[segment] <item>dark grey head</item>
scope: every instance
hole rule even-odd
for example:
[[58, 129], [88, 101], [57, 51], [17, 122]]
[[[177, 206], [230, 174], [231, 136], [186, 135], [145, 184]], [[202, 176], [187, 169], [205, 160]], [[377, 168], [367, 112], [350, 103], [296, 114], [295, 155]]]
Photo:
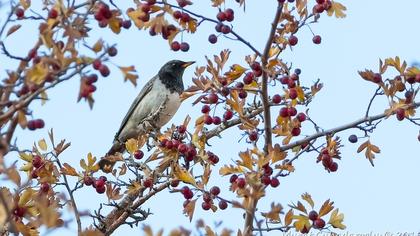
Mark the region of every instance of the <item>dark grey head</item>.
[[173, 91], [182, 92], [184, 89], [182, 78], [184, 71], [186, 68], [194, 63], [194, 61], [186, 62], [178, 60], [172, 60], [163, 65], [158, 74], [159, 78], [165, 85], [165, 86], [173, 92]]

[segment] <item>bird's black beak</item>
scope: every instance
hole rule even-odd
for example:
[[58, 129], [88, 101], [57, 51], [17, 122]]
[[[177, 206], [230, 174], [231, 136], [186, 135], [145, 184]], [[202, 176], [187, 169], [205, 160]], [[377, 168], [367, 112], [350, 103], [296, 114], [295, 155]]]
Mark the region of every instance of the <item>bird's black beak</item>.
[[182, 65], [183, 68], [185, 68], [195, 63], [195, 61], [189, 61], [191, 62], [186, 62], [183, 64]]

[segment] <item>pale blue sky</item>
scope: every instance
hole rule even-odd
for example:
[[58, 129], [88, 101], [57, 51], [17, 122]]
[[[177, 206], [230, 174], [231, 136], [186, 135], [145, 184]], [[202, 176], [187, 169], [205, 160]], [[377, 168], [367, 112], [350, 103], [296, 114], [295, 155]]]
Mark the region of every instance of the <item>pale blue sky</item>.
[[[336, 173], [328, 174], [321, 165], [315, 163], [316, 154], [305, 155], [295, 163], [296, 172], [283, 179], [279, 188], [268, 191], [268, 196], [258, 205], [261, 210], [267, 210], [272, 200], [286, 205], [299, 199], [302, 193], [309, 192], [319, 205], [330, 197], [345, 215], [345, 223], [349, 233], [420, 232], [418, 217], [420, 211], [418, 182], [420, 161], [417, 153], [420, 146], [416, 137], [420, 129], [407, 122], [397, 122], [394, 116], [382, 123], [371, 137], [372, 142], [381, 148], [382, 153], [378, 155], [373, 169], [363, 155], [355, 153], [358, 146], [345, 141], [350, 133], [363, 135], [356, 130], [341, 133], [345, 146], [341, 151], [343, 158]], [[373, 0], [368, 1], [341, 1], [348, 9], [346, 18], [340, 20], [323, 15], [318, 24], [311, 25], [313, 31], [322, 36], [322, 45], [313, 45], [310, 30], [304, 27], [298, 34], [299, 43], [292, 52], [288, 49], [281, 58], [302, 69], [301, 81], [314, 81], [320, 78], [324, 84], [324, 88], [311, 104], [310, 115], [324, 128], [331, 128], [354, 120], [363, 116], [369, 99], [376, 88], [373, 84], [363, 81], [356, 72], [365, 68], [377, 69], [379, 58], [399, 56], [410, 63], [419, 59], [418, 12], [420, 1], [402, 0], [397, 2]], [[63, 161], [75, 164], [89, 152], [98, 157], [106, 152], [121, 121], [132, 101], [146, 81], [153, 76], [164, 62], [174, 58], [197, 61], [197, 65], [205, 65], [205, 55], [217, 54], [223, 49], [228, 48], [232, 50], [230, 62], [244, 64], [243, 57], [250, 54], [250, 50], [238, 42], [222, 38], [214, 46], [208, 43], [207, 36], [214, 31], [214, 24], [204, 23], [194, 36], [184, 35], [184, 39], [190, 43], [190, 51], [186, 53], [168, 51], [168, 44], [159, 37], [153, 38], [146, 32], [139, 31], [133, 27], [117, 36], [100, 30], [90, 33], [92, 43], [102, 36], [111, 44], [116, 43], [120, 54], [112, 60], [119, 65], [135, 65], [140, 75], [137, 89], [128, 83], [123, 83], [120, 73], [115, 67], [111, 67], [111, 77], [99, 79], [95, 96], [96, 103], [92, 111], [83, 102], [75, 103], [80, 82], [76, 79], [59, 86], [49, 94], [51, 100], [45, 106], [33, 105], [35, 118], [44, 118], [47, 128], [33, 132], [27, 131], [19, 132], [18, 143], [23, 147], [28, 147], [41, 137], [47, 137], [47, 129], [53, 128], [57, 138], [65, 138], [73, 144], [62, 157]], [[258, 48], [263, 48], [274, 11], [275, 1], [266, 1], [264, 6], [261, 2], [248, 0], [246, 15], [236, 9], [234, 25], [234, 30]], [[166, 192], [159, 195], [144, 206], [154, 213], [147, 221], [155, 230], [163, 228], [167, 231], [178, 226], [194, 228], [182, 214], [182, 194], [170, 194]], [[223, 140], [211, 140], [213, 152], [219, 155], [221, 161], [215, 168], [215, 172], [225, 163], [230, 163], [245, 144], [236, 142], [241, 137], [235, 128], [225, 133]], [[242, 228], [242, 211], [229, 209], [220, 213], [203, 212], [198, 205], [194, 219], [204, 218], [209, 225], [216, 221], [223, 220], [226, 227], [233, 229]], [[76, 192], [76, 199], [81, 210], [95, 210], [100, 202], [106, 202], [105, 196], [96, 194], [92, 188]], [[23, 27], [13, 38], [5, 41], [12, 51], [22, 55], [30, 47], [21, 38], [32, 30]], [[175, 125], [181, 123], [187, 114], [198, 115], [201, 106], [191, 107], [192, 100], [186, 100], [172, 121]], [[222, 185], [222, 196], [229, 198], [235, 197], [227, 189], [228, 176], [222, 179], [213, 176], [210, 183]], [[216, 11], [207, 7], [208, 1], [196, 1], [190, 9], [197, 9], [209, 16], [215, 15]], [[142, 234], [140, 228], [131, 228], [124, 226], [117, 230], [115, 235], [130, 234]], [[382, 97], [374, 106], [373, 113], [383, 112], [387, 104]], [[194, 70], [188, 69], [185, 74], [185, 84], [190, 85]], [[1, 74], [9, 65], [9, 61], [2, 57]], [[312, 134], [308, 123], [302, 134]], [[83, 220], [85, 227], [92, 221], [86, 216]], [[229, 1], [228, 6], [233, 6], [233, 1]]]

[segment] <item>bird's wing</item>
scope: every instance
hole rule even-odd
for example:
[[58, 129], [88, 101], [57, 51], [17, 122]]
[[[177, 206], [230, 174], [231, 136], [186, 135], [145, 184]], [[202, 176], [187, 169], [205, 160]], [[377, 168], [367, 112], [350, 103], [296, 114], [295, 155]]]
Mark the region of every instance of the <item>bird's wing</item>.
[[157, 78], [157, 76], [155, 76], [145, 84], [145, 85], [142, 89], [139, 94], [133, 102], [128, 111], [122, 122], [120, 127], [118, 131], [115, 136], [115, 139], [117, 139], [122, 131], [133, 112], [139, 103], [145, 96], [147, 94], [151, 91], [154, 82]]

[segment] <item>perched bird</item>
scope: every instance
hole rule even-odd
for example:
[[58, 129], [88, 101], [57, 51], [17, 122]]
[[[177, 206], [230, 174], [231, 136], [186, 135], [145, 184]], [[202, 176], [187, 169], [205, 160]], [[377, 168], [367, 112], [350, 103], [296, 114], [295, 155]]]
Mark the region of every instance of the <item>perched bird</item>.
[[[142, 89], [132, 104], [122, 122], [118, 131], [115, 136], [113, 144], [110, 150], [108, 151], [107, 156], [116, 154], [118, 152], [123, 153], [125, 150], [125, 142], [131, 138], [136, 138], [152, 130], [158, 130], [168, 122], [174, 116], [180, 105], [181, 101], [180, 96], [184, 89], [182, 77], [185, 69], [195, 61], [187, 62], [176, 60], [171, 60], [164, 65], [154, 77], [150, 79]], [[99, 163], [103, 171], [103, 165], [114, 165], [108, 161], [103, 161]]]

